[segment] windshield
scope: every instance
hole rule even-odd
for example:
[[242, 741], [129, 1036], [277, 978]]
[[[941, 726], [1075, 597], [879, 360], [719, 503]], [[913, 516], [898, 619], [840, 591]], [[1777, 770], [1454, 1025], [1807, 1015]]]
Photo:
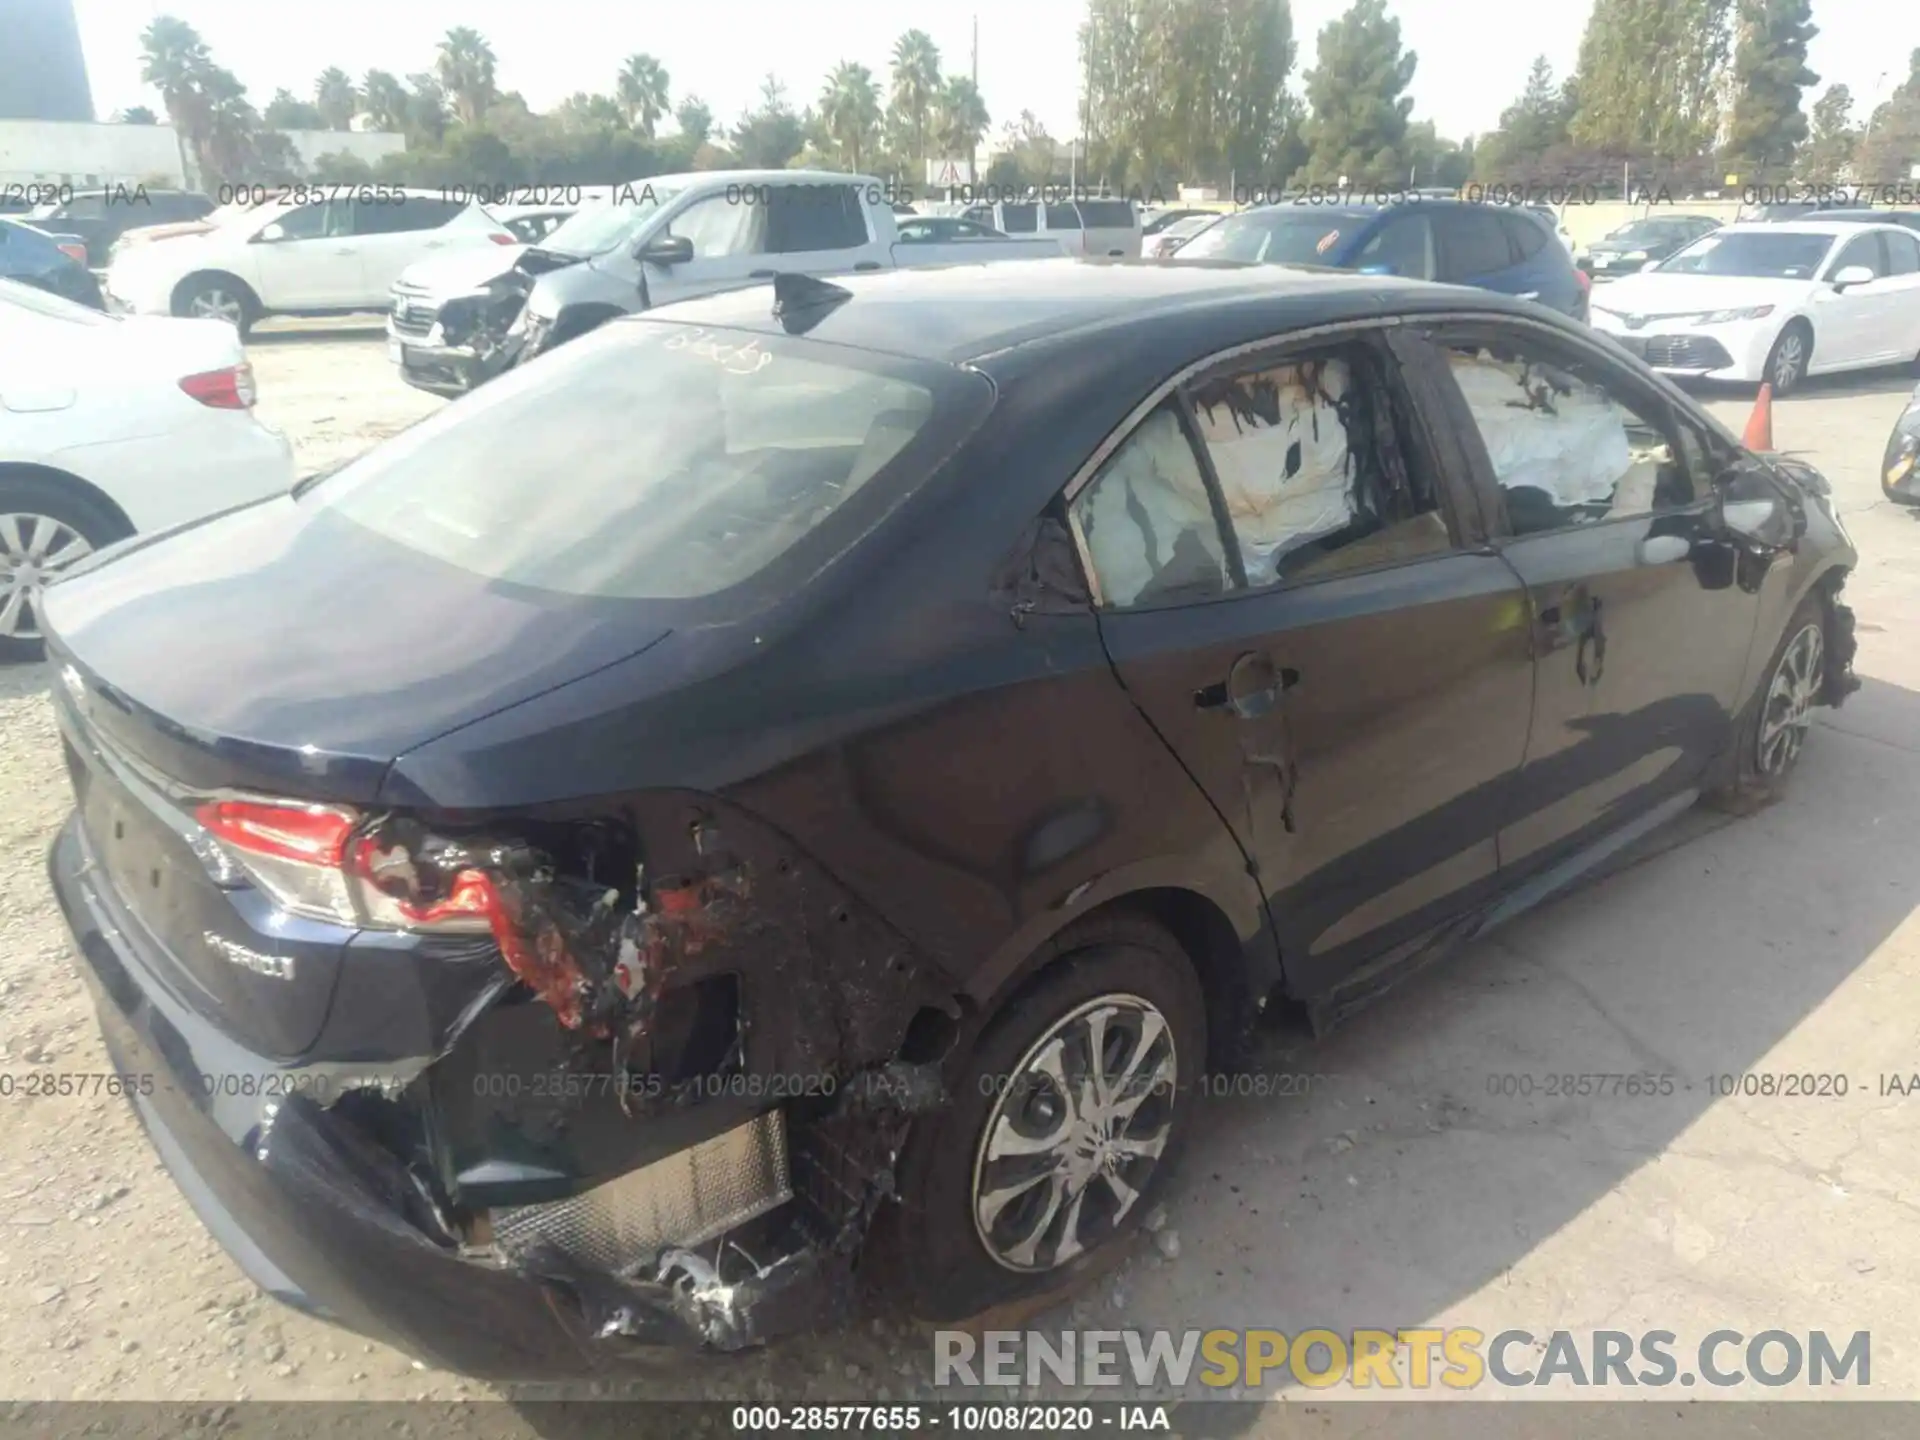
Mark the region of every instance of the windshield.
[[1279, 264], [1329, 264], [1328, 255], [1343, 235], [1352, 232], [1369, 216], [1362, 212], [1333, 212], [1321, 207], [1305, 207], [1298, 211], [1264, 211], [1226, 217], [1197, 234], [1176, 253], [1178, 259], [1217, 259]]
[[625, 187], [616, 198], [587, 204], [546, 236], [541, 248], [580, 255], [601, 254], [631, 240], [645, 220], [680, 193], [683, 187], [666, 187], [643, 182], [637, 186]]
[[1812, 278], [1832, 246], [1835, 237], [1822, 234], [1789, 231], [1770, 233], [1749, 232], [1729, 234], [1722, 232], [1704, 237], [1662, 264], [1661, 272], [1764, 278], [1795, 279]]
[[313, 504], [419, 552], [492, 580], [579, 596], [674, 600], [709, 596], [752, 579], [822, 527], [918, 436], [935, 413], [934, 390], [885, 372], [899, 363], [790, 339], [648, 321], [608, 325], [523, 370], [516, 370], [370, 451], [309, 492]]

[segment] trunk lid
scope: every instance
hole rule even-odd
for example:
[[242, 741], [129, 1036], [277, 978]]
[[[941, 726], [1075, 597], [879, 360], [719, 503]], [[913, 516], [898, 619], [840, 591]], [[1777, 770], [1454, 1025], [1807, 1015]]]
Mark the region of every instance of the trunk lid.
[[232, 790], [347, 805], [371, 805], [394, 758], [430, 740], [647, 648], [667, 633], [624, 603], [578, 599], [501, 585], [429, 557], [293, 497], [278, 497], [162, 536], [128, 542], [48, 588], [44, 613], [61, 675], [89, 696], [89, 723], [129, 756], [192, 792]]

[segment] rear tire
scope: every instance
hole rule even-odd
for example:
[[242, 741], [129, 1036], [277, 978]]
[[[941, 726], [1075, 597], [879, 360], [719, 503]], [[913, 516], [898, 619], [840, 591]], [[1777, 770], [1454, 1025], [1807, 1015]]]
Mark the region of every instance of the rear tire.
[[1797, 389], [1805, 378], [1813, 351], [1814, 337], [1811, 327], [1802, 319], [1790, 321], [1777, 338], [1767, 358], [1763, 372], [1763, 383], [1770, 384], [1776, 397], [1784, 396]]
[[[1055, 957], [998, 1011], [975, 1041], [946, 1066], [950, 1107], [916, 1125], [899, 1166], [901, 1204], [880, 1244], [888, 1284], [920, 1318], [949, 1322], [1063, 1287], [1112, 1255], [1152, 1209], [1190, 1131], [1208, 1044], [1205, 1001], [1191, 958], [1167, 931], [1141, 917], [1114, 915], [1094, 918], [1055, 941]], [[1088, 1063], [1095, 1039], [1103, 1042], [1101, 1074], [1112, 1087], [1104, 1104]]]
[[36, 661], [44, 654], [39, 608], [45, 580], [81, 558], [132, 533], [120, 518], [56, 480], [37, 475], [0, 477], [0, 663]]
[[225, 274], [209, 273], [189, 277], [176, 291], [173, 300], [173, 313], [178, 317], [218, 319], [233, 325], [243, 343], [249, 338], [252, 326], [260, 316], [259, 302], [245, 283]]
[[1817, 593], [1808, 595], [1794, 611], [1758, 688], [1734, 724], [1731, 778], [1710, 793], [1709, 799], [1719, 808], [1736, 813], [1752, 813], [1778, 800], [1799, 762], [1811, 721], [1811, 712], [1825, 691], [1827, 616], [1822, 597]]

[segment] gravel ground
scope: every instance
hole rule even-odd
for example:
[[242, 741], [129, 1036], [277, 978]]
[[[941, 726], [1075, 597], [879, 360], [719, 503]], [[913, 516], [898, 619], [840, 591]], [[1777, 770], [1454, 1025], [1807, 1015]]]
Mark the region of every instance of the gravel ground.
[[[1051, 1325], [1379, 1324], [1573, 1325], [1709, 1323], [1875, 1325], [1877, 1390], [1920, 1396], [1920, 1244], [1910, 1238], [1920, 1113], [1884, 1106], [1849, 1111], [1843, 1147], [1826, 1124], [1752, 1102], [1696, 1100], [1657, 1122], [1580, 1107], [1494, 1115], [1472, 1092], [1490, 1053], [1551, 1056], [1628, 1037], [1627, 1060], [1579, 1069], [1632, 1069], [1650, 1026], [1679, 1025], [1667, 1053], [1712, 1030], [1715, 1066], [1805, 1048], [1906, 1069], [1920, 1028], [1920, 974], [1910, 859], [1889, 878], [1872, 857], [1914, 854], [1920, 794], [1920, 669], [1910, 637], [1920, 618], [1920, 527], [1872, 493], [1873, 465], [1907, 380], [1820, 387], [1779, 409], [1779, 440], [1829, 468], [1867, 558], [1850, 592], [1861, 619], [1866, 693], [1815, 737], [1801, 790], [1776, 812], [1735, 826], [1679, 826], [1652, 860], [1560, 903], [1412, 986], [1319, 1046], [1271, 1055], [1269, 1068], [1322, 1070], [1343, 1082], [1273, 1115], [1271, 1101], [1217, 1105], [1169, 1205], [1173, 1216], [1093, 1290], [1034, 1322]], [[202, 1229], [153, 1156], [123, 1100], [96, 1098], [0, 1099], [0, 1399], [483, 1399], [490, 1391], [291, 1312], [258, 1294]], [[41, 867], [69, 801], [41, 666], [0, 674], [0, 1074], [108, 1068]], [[441, 405], [395, 380], [377, 334], [348, 330], [256, 337], [262, 415], [294, 437], [303, 473], [346, 458]], [[884, 1400], [924, 1392], [932, 1345], [914, 1329], [857, 1317], [846, 1328], [713, 1368], [680, 1366], [643, 1384], [656, 1395]], [[1615, 1013], [1600, 1001], [1629, 985], [1638, 1002]], [[1740, 1255], [1719, 1257], [1720, 1234], [1741, 1235]], [[1632, 974], [1594, 980], [1621, 955]], [[1760, 896], [1819, 895], [1770, 909]], [[1736, 426], [1748, 401], [1721, 401]]]

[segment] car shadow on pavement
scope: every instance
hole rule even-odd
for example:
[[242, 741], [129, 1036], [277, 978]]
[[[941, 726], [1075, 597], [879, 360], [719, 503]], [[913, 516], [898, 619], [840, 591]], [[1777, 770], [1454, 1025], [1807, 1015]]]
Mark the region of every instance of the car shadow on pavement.
[[[1840, 712], [1822, 712], [1787, 796], [1759, 814], [1739, 818], [1698, 807], [1616, 859], [1606, 873], [1422, 973], [1323, 1039], [1272, 1030], [1245, 1071], [1209, 1083], [1199, 1130], [1166, 1203], [1175, 1244], [1148, 1245], [1086, 1294], [1008, 1328], [1170, 1330], [1407, 1328], [1436, 1323], [1478, 1327], [1672, 1329], [1684, 1345], [1753, 1315], [1667, 1313], [1673, 1296], [1739, 1294], [1756, 1260], [1737, 1245], [1696, 1255], [1698, 1236], [1776, 1205], [1796, 1242], [1796, 1269], [1831, 1262], [1832, 1319], [1847, 1322], [1846, 1284], [1868, 1285], [1846, 1262], [1847, 1227], [1819, 1225], [1829, 1189], [1845, 1182], [1861, 1206], [1855, 1224], [1898, 1223], [1901, 1203], [1823, 1146], [1873, 1108], [1879, 1073], [1907, 1038], [1835, 1029], [1875, 1014], [1869, 1004], [1819, 1013], [1920, 904], [1920, 870], [1887, 859], [1920, 850], [1920, 694], [1870, 679]], [[675, 1361], [676, 1381], [615, 1382], [597, 1394], [873, 1404], [885, 1384], [896, 1399], [938, 1404], [1010, 1400], [1004, 1389], [930, 1389], [932, 1330], [849, 1318], [849, 1327], [795, 1338], [749, 1356]], [[514, 1393], [518, 1415], [546, 1440], [641, 1434], [646, 1406], [542, 1404], [554, 1391]], [[1787, 1072], [1845, 1075], [1848, 1095], [1806, 1098], [1743, 1094], [1743, 1076]], [[1263, 1422], [1259, 1408], [1223, 1406], [1206, 1411], [1205, 1434], [1249, 1434]], [[1128, 1400], [1132, 1390], [1048, 1390], [1043, 1399]], [[1770, 1313], [1746, 1333], [1799, 1320]], [[1511, 1362], [1529, 1370], [1539, 1355], [1518, 1350]], [[1738, 1277], [1714, 1291], [1716, 1266]], [[1229, 1398], [1190, 1386], [1185, 1399]]]
[[52, 677], [50, 668], [41, 661], [0, 662], [0, 704], [47, 693]]

